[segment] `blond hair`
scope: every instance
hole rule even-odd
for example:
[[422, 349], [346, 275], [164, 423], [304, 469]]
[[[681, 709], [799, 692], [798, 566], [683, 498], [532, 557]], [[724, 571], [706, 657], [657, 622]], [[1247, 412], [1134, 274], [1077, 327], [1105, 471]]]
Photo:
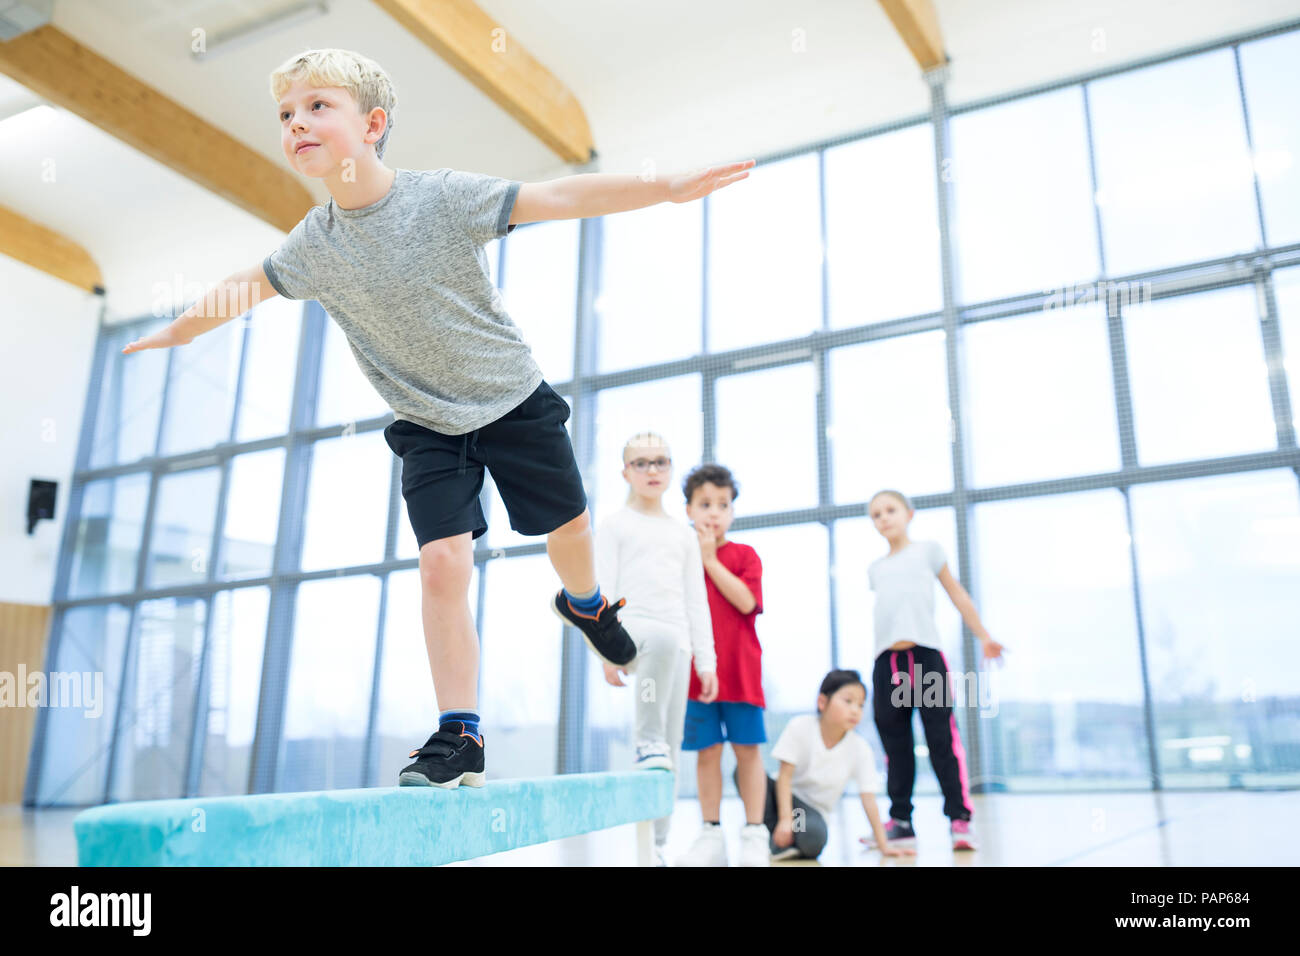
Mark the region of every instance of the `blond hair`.
[[[665, 450], [671, 458], [671, 448], [662, 435], [652, 432], [641, 432], [634, 435], [626, 442], [622, 452], [622, 457], [625, 468], [629, 461], [628, 454], [629, 450], [635, 448], [653, 448]], [[630, 486], [626, 502], [630, 503], [636, 495]]]
[[327, 48], [305, 51], [287, 60], [270, 74], [270, 87], [273, 100], [278, 103], [287, 89], [297, 81], [304, 80], [315, 86], [345, 88], [359, 106], [362, 115], [367, 115], [376, 107], [383, 109], [388, 120], [383, 134], [375, 144], [377, 158], [383, 157], [388, 139], [394, 124], [394, 115], [397, 102], [395, 90], [389, 77], [380, 65], [368, 58], [348, 50]]
[[869, 513], [871, 504], [879, 497], [883, 495], [890, 495], [897, 499], [909, 512], [914, 510], [911, 500], [901, 492], [893, 489], [882, 489], [874, 494], [869, 500], [867, 504], [867, 509]]

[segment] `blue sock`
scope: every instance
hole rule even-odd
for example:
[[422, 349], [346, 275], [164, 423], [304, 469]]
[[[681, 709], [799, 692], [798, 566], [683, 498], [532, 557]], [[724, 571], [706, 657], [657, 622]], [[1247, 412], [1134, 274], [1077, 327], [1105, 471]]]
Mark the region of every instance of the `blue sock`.
[[478, 712], [473, 710], [453, 710], [439, 712], [439, 731], [445, 730], [455, 733], [461, 732], [460, 724], [464, 724], [463, 731], [477, 738], [481, 737], [479, 726], [480, 716]]
[[565, 589], [564, 593], [567, 599], [576, 610], [588, 614], [593, 614], [600, 608], [602, 596], [598, 585], [589, 594], [582, 596], [575, 595]]

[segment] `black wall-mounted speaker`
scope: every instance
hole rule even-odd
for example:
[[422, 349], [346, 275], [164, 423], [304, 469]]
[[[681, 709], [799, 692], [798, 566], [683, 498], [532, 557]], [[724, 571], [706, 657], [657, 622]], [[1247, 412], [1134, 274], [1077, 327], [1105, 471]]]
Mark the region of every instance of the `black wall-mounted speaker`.
[[57, 487], [57, 482], [37, 479], [32, 479], [30, 484], [27, 514], [28, 522], [28, 535], [32, 534], [37, 522], [42, 519], [53, 519]]

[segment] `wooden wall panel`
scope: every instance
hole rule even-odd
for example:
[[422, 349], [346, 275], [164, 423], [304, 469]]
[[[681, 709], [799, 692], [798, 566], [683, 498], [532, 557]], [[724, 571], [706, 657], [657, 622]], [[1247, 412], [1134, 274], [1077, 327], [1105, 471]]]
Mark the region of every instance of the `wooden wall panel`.
[[[6, 603], [0, 602], [0, 672], [7, 672], [16, 683], [20, 664], [28, 674], [43, 669], [52, 609], [48, 606]], [[33, 730], [37, 711], [32, 707], [0, 707], [0, 805], [21, 803]], [[15, 691], [25, 700], [25, 687], [15, 687]]]

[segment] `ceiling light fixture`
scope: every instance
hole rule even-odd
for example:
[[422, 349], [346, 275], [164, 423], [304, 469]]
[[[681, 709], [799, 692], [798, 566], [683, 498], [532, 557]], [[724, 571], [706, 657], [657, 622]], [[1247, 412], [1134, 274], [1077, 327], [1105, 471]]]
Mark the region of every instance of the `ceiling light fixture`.
[[306, 22], [328, 13], [327, 4], [318, 0], [312, 0], [278, 12], [273, 15], [207, 38], [204, 51], [192, 51], [192, 57], [197, 61], [203, 61], [279, 31], [288, 27]]

